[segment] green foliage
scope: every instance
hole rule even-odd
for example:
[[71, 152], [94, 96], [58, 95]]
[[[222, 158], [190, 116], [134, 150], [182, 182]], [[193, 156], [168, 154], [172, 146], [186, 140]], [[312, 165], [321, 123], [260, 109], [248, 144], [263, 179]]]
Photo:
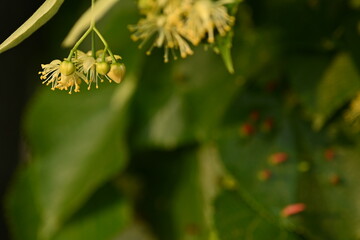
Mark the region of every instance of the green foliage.
[[[360, 76], [356, 67], [351, 57], [345, 53], [340, 53], [335, 56], [331, 63], [329, 63], [329, 58], [323, 57], [315, 57], [306, 62], [304, 58], [295, 59], [291, 68], [294, 87], [299, 92], [299, 96], [303, 102], [307, 106], [314, 118], [313, 126], [317, 129], [322, 127], [327, 119], [333, 115], [335, 111], [336, 111], [351, 99], [355, 97], [356, 93], [360, 90]], [[302, 80], [303, 78], [306, 83], [305, 85]], [[320, 78], [320, 81], [315, 81]], [[325, 88], [329, 91], [324, 91]]]
[[[127, 69], [126, 77], [118, 87], [104, 83], [100, 89], [71, 96], [65, 93], [40, 90], [30, 103], [24, 123], [29, 152], [29, 161], [20, 168], [6, 200], [8, 218], [15, 240], [64, 240], [87, 239], [110, 240], [115, 239], [158, 240], [257, 240], [278, 239], [283, 240], [360, 239], [358, 192], [360, 161], [359, 138], [343, 117], [351, 102], [360, 90], [358, 34], [356, 28], [360, 14], [356, 1], [257, 0], [236, 5], [234, 28], [223, 37], [217, 36], [215, 44], [195, 47], [193, 56], [163, 64], [162, 50], [154, 49], [151, 56], [147, 56], [130, 40], [127, 26], [138, 21], [138, 11], [133, 1], [98, 1], [96, 17], [105, 16], [97, 26], [102, 29], [109, 43], [122, 57]], [[75, 26], [66, 41], [73, 42], [83, 30], [90, 16], [87, 12]], [[299, 203], [306, 207], [290, 214], [286, 208]], [[140, 1], [146, 6], [152, 1]]]
[[34, 14], [21, 26], [9, 37], [2, 43], [0, 45], [0, 53], [8, 50], [14, 47], [20, 43], [28, 37], [34, 32], [38, 29], [54, 16], [62, 4], [64, 0], [46, 0]]

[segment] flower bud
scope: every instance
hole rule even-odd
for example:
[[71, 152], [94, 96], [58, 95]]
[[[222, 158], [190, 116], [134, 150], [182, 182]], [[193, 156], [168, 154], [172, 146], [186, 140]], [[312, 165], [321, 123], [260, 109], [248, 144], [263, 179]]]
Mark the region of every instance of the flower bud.
[[287, 161], [288, 159], [288, 154], [287, 154], [283, 152], [279, 152], [272, 154], [269, 158], [269, 162], [274, 165], [277, 165], [282, 164], [282, 163]]
[[110, 70], [107, 75], [110, 79], [117, 83], [120, 83], [123, 78], [125, 74], [126, 68], [125, 70], [125, 65], [121, 63], [112, 63], [110, 69]]
[[100, 62], [96, 63], [96, 71], [101, 74], [104, 75], [108, 74], [108, 73], [110, 70], [110, 65], [106, 62]]
[[284, 217], [288, 217], [302, 212], [306, 209], [306, 205], [303, 203], [296, 203], [294, 204], [288, 205], [282, 209], [281, 214]]
[[245, 123], [241, 125], [240, 130], [240, 135], [243, 137], [248, 137], [254, 134], [255, 133], [255, 129], [253, 125], [249, 123]]
[[65, 75], [66, 76], [70, 75], [75, 72], [76, 68], [74, 64], [74, 63], [64, 60], [66, 61], [63, 61], [60, 65], [60, 70], [61, 74]]
[[262, 181], [266, 181], [270, 179], [272, 175], [272, 172], [270, 170], [266, 169], [263, 170], [262, 169], [259, 173], [258, 171], [258, 179]]
[[334, 160], [335, 156], [335, 151], [333, 149], [329, 148], [330, 149], [326, 149], [324, 152], [324, 156], [326, 161], [330, 161]]

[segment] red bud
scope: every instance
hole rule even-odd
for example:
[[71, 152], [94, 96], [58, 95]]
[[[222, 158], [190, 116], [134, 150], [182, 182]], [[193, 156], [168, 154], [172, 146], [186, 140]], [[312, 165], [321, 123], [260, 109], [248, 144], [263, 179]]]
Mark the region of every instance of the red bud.
[[281, 214], [282, 216], [287, 217], [297, 214], [304, 211], [306, 209], [306, 205], [303, 203], [295, 203], [297, 204], [293, 204], [289, 205], [282, 209]]
[[288, 159], [288, 155], [286, 153], [282, 152], [280, 152], [272, 154], [269, 158], [269, 162], [274, 165], [278, 165], [282, 163], [287, 161]]

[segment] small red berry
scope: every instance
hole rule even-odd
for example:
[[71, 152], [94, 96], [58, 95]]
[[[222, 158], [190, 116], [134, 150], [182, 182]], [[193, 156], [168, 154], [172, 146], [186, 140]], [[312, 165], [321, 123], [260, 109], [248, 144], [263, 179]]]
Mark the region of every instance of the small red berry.
[[262, 181], [266, 181], [271, 178], [272, 174], [272, 172], [270, 170], [266, 169], [262, 170], [258, 173], [258, 179]]
[[253, 135], [255, 133], [255, 129], [254, 126], [248, 123], [244, 123], [242, 126], [241, 124], [240, 131], [241, 136], [245, 136], [247, 137]]
[[324, 156], [327, 161], [332, 161], [335, 157], [335, 153], [333, 149], [326, 149], [324, 152]]
[[274, 165], [278, 165], [282, 163], [287, 161], [288, 159], [288, 155], [286, 153], [282, 152], [280, 152], [272, 154], [269, 158], [269, 162]]
[[284, 217], [288, 217], [299, 213], [304, 211], [306, 209], [306, 205], [303, 203], [298, 203], [294, 204], [288, 205], [286, 207], [282, 209], [281, 214]]

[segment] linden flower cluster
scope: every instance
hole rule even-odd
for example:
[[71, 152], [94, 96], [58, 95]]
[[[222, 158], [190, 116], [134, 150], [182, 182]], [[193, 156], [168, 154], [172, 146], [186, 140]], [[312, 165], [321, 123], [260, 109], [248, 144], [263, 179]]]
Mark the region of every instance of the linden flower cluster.
[[149, 55], [154, 47], [164, 47], [165, 51], [164, 56], [164, 61], [168, 62], [169, 49], [176, 60], [175, 50], [179, 51], [182, 58], [194, 54], [189, 44], [198, 45], [206, 36], [209, 43], [214, 43], [215, 29], [222, 37], [228, 32], [234, 22], [234, 17], [230, 16], [225, 5], [235, 2], [237, 0], [219, 0], [215, 1], [209, 0], [139, 0], [139, 6], [141, 11], [146, 17], [142, 19], [136, 25], [130, 26], [130, 30], [134, 32], [131, 38], [135, 41], [142, 40], [141, 47], [151, 39], [155, 39], [147, 53]]
[[[47, 64], [42, 64], [41, 66], [43, 70], [39, 72], [43, 84], [50, 85], [52, 90], [56, 89], [69, 91], [69, 94], [80, 91], [80, 86], [83, 82], [87, 85], [87, 89], [90, 90], [93, 83], [97, 89], [98, 87], [98, 83], [107, 80], [110, 82], [120, 83], [125, 74], [125, 65], [119, 62], [121, 57], [113, 54], [107, 42], [95, 25], [94, 16], [91, 20], [90, 25], [86, 32], [80, 37], [71, 50], [67, 58], [62, 61], [57, 59]], [[91, 40], [92, 50], [86, 53], [78, 50], [78, 48], [89, 35], [91, 35]], [[103, 45], [104, 50], [95, 51], [95, 47], [96, 44], [95, 39], [97, 36]], [[91, 6], [94, 14], [94, 8], [95, 0], [91, 0]]]
[[114, 54], [114, 60], [103, 51], [99, 51], [93, 56], [92, 52], [85, 53], [78, 50], [76, 50], [75, 54], [70, 60], [66, 59], [62, 61], [58, 60], [54, 60], [48, 64], [42, 64], [43, 71], [39, 72], [40, 77], [43, 81], [43, 84], [50, 85], [52, 90], [58, 89], [61, 90], [68, 90], [69, 94], [80, 91], [80, 86], [83, 82], [88, 86], [87, 89], [90, 90], [93, 83], [97, 89], [98, 87], [98, 81], [102, 82], [105, 80], [112, 82], [120, 83], [124, 76], [125, 72], [125, 65], [116, 61], [122, 57]]

